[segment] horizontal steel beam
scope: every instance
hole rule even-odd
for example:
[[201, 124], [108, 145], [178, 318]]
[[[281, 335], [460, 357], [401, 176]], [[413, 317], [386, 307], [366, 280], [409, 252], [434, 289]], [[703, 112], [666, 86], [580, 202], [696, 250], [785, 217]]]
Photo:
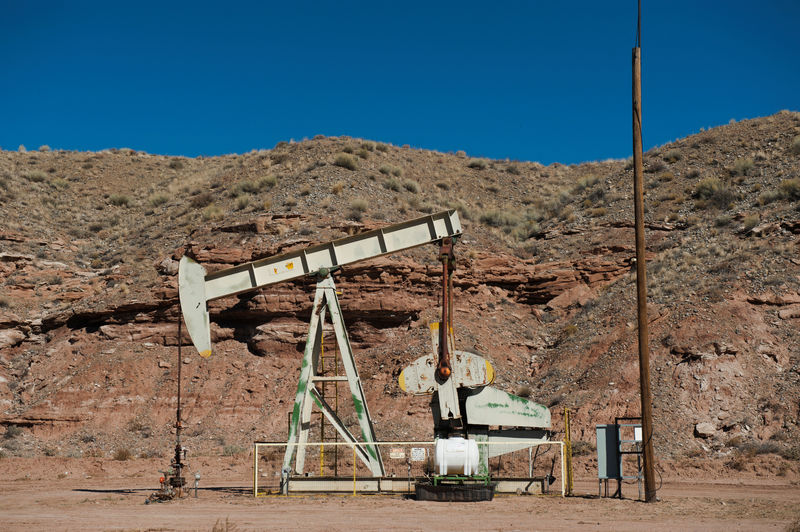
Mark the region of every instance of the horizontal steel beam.
[[207, 301], [255, 290], [263, 287], [365, 260], [409, 249], [450, 237], [459, 236], [462, 231], [457, 211], [449, 210], [326, 243], [247, 263], [210, 274], [197, 262], [186, 256], [181, 259], [179, 269], [179, 295], [184, 319], [193, 342], [201, 356], [211, 356], [210, 330]]

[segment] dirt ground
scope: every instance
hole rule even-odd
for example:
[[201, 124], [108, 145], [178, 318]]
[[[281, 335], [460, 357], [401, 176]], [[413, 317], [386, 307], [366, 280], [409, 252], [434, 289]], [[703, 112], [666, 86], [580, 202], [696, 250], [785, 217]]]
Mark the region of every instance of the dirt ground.
[[587, 477], [576, 481], [576, 497], [498, 495], [493, 502], [446, 504], [408, 500], [399, 496], [366, 495], [304, 496], [253, 498], [247, 458], [202, 457], [197, 460], [205, 473], [197, 496], [167, 503], [145, 505], [145, 499], [156, 487], [160, 462], [149, 460], [116, 461], [54, 458], [23, 459], [12, 458], [0, 460], [0, 512], [3, 530], [430, 530], [701, 530], [800, 530], [800, 485], [796, 481], [748, 477], [740, 479], [687, 481], [666, 479], [658, 493], [660, 501], [650, 505], [638, 501], [637, 485], [624, 485], [624, 499], [597, 498], [597, 480]]

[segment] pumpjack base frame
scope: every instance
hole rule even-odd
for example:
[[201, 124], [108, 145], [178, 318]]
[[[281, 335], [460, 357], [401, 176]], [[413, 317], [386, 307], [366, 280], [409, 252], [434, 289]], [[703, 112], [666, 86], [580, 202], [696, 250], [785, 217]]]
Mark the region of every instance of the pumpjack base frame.
[[[380, 494], [413, 495], [416, 484], [423, 481], [422, 477], [359, 477], [355, 480], [351, 477], [318, 477], [290, 476], [286, 493], [295, 494], [330, 493], [351, 494], [355, 491], [361, 494]], [[549, 493], [547, 479], [540, 477], [533, 478], [521, 477], [496, 477], [491, 481], [495, 486], [494, 493], [526, 495], [540, 495]], [[269, 486], [259, 486], [259, 491], [271, 492], [276, 488], [280, 494], [280, 488]]]

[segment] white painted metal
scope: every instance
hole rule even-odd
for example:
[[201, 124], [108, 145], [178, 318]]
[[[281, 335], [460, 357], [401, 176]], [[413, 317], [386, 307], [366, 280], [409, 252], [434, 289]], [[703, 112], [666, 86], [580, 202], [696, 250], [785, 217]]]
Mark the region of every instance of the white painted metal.
[[179, 268], [179, 291], [184, 319], [193, 342], [203, 357], [211, 354], [209, 319], [206, 302], [252, 290], [276, 283], [372, 258], [412, 248], [461, 234], [462, 230], [457, 211], [450, 210], [315, 246], [248, 263], [207, 275], [203, 267], [185, 255], [181, 260]]
[[199, 263], [187, 256], [183, 256], [180, 262], [178, 276], [180, 302], [185, 324], [195, 346], [201, 356], [206, 357], [210, 356], [211, 350], [209, 313], [208, 315], [204, 286], [206, 271]]
[[[328, 275], [318, 283], [309, 326], [308, 339], [304, 353], [300, 376], [291, 419], [287, 446], [284, 457], [283, 468], [291, 468], [292, 460], [296, 452], [294, 469], [297, 474], [303, 474], [305, 467], [305, 453], [310, 429], [312, 408], [315, 403], [346, 442], [354, 443], [357, 455], [376, 477], [386, 474], [378, 447], [374, 445], [376, 438], [369, 413], [336, 293], [336, 289], [332, 276]], [[321, 377], [317, 375], [323, 330], [326, 314], [330, 312], [330, 317], [335, 333], [345, 373], [344, 377], [348, 382], [361, 434], [360, 442], [348, 429], [316, 389], [314, 382], [332, 380], [332, 377]]]
[[466, 475], [470, 476], [478, 473], [479, 463], [479, 452], [477, 442], [459, 437], [451, 437], [444, 439], [437, 439], [435, 444], [434, 453], [434, 463], [439, 475]]
[[551, 418], [549, 409], [544, 406], [501, 390], [487, 386], [475, 394], [468, 397], [466, 401], [467, 418], [470, 424], [517, 427], [546, 428], [550, 427]]
[[[402, 390], [415, 395], [425, 395], [432, 394], [440, 389], [440, 384], [436, 380], [436, 374], [439, 340], [439, 322], [434, 322], [429, 325], [431, 336], [431, 352], [408, 365], [401, 373], [398, 380]], [[456, 388], [461, 387], [472, 388], [489, 385], [494, 379], [494, 369], [488, 361], [474, 353], [454, 349], [454, 338], [452, 328], [448, 336], [450, 347], [452, 372], [450, 378]]]
[[541, 445], [549, 441], [546, 431], [517, 430], [511, 429], [497, 430], [489, 431], [486, 441], [490, 443], [486, 445], [489, 458], [532, 447], [532, 442], [538, 441]]

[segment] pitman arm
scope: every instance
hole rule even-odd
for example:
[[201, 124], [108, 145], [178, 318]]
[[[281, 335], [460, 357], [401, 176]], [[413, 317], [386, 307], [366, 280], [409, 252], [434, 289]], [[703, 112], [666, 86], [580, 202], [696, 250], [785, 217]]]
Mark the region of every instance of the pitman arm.
[[254, 290], [272, 284], [297, 278], [325, 270], [409, 249], [460, 235], [462, 231], [457, 211], [449, 210], [326, 243], [240, 265], [208, 275], [202, 265], [184, 255], [179, 266], [179, 293], [182, 312], [191, 338], [200, 355], [206, 357], [211, 355], [210, 323], [207, 305], [208, 301]]

